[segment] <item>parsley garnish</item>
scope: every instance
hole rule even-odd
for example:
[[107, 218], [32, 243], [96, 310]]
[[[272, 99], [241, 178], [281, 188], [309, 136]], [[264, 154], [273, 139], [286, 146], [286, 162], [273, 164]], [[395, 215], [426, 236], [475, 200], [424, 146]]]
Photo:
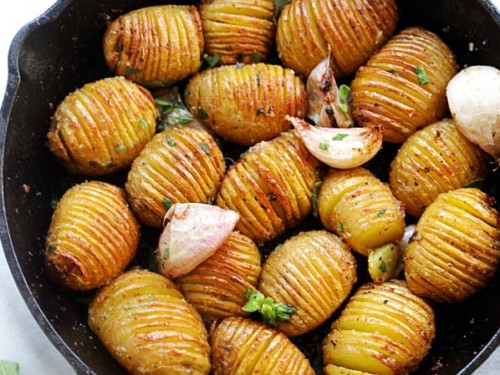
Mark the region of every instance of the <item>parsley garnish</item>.
[[320, 142], [319, 147], [320, 149], [324, 151], [328, 151], [330, 146], [330, 144], [328, 140], [324, 140]]
[[247, 289], [245, 296], [247, 303], [242, 308], [243, 311], [250, 312], [258, 312], [262, 315], [264, 323], [277, 328], [282, 321], [288, 321], [297, 309], [287, 304], [277, 303], [270, 297], [265, 297], [262, 293], [257, 290]]
[[170, 254], [170, 248], [168, 247], [167, 246], [164, 250], [163, 254], [162, 255], [162, 260], [167, 260], [169, 258]]
[[464, 188], [480, 188], [482, 185], [484, 181], [484, 179], [475, 179], [477, 180], [473, 180], [464, 185]]
[[47, 253], [51, 254], [55, 252], [56, 248], [56, 246], [51, 244], [52, 245], [49, 245], [47, 249]]
[[199, 142], [199, 144], [202, 149], [208, 156], [212, 156], [211, 150], [210, 149], [207, 144], [203, 142]]
[[394, 69], [390, 69], [386, 71], [396, 76], [401, 77], [401, 74], [395, 70]]
[[336, 134], [332, 139], [334, 141], [340, 141], [347, 137], [349, 135], [344, 133], [338, 133], [340, 134]]
[[176, 143], [169, 134], [166, 134], [165, 136], [167, 140], [168, 145], [172, 147], [176, 147], [177, 144]]
[[126, 151], [127, 149], [127, 147], [126, 146], [122, 144], [123, 145], [118, 146], [116, 149], [117, 152], [121, 153]]
[[54, 198], [53, 198], [50, 203], [51, 208], [54, 210], [56, 209], [58, 203], [58, 199]]
[[261, 83], [260, 76], [260, 72], [257, 72], [256, 77], [257, 82], [257, 86], [260, 87]]
[[259, 54], [255, 53], [249, 56], [251, 61], [257, 63], [261, 61], [261, 56]]
[[388, 209], [382, 209], [380, 210], [376, 213], [377, 218], [378, 217], [382, 217], [380, 216], [384, 215], [387, 210]]
[[385, 262], [382, 259], [381, 262], [379, 266], [380, 267], [378, 267], [381, 272], [385, 272], [387, 271], [387, 267]]
[[339, 91], [339, 99], [340, 103], [339, 106], [341, 110], [345, 113], [349, 113], [349, 105], [352, 99], [351, 91], [349, 86], [342, 84], [339, 88], [338, 93]]
[[204, 53], [203, 58], [209, 67], [214, 67], [220, 60], [220, 56], [216, 55], [211, 55], [205, 54]]
[[344, 231], [344, 227], [343, 223], [339, 221], [338, 223], [337, 221], [337, 232], [339, 233], [343, 233]]
[[417, 66], [414, 71], [417, 75], [418, 79], [418, 83], [421, 85], [424, 85], [430, 82], [430, 80], [424, 68], [419, 66]]
[[199, 118], [203, 120], [207, 120], [208, 119], [208, 115], [206, 111], [200, 106], [199, 105], [197, 109]]
[[168, 197], [164, 197], [162, 201], [163, 205], [166, 209], [167, 210], [169, 210], [173, 204], [172, 199], [171, 201]]
[[259, 116], [265, 114], [265, 111], [263, 107], [259, 107], [256, 112], [256, 115]]

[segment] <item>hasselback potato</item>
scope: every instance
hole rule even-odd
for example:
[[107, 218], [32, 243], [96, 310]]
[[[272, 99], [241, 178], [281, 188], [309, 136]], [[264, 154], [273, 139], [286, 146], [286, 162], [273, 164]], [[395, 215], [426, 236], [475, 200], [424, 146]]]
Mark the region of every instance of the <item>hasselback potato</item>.
[[140, 84], [151, 87], [165, 87], [194, 73], [200, 68], [204, 45], [201, 22], [197, 9], [193, 6], [162, 5], [138, 9], [121, 16], [109, 25], [104, 37], [103, 46], [106, 63], [115, 74], [124, 76]]
[[350, 0], [339, 1], [333, 0], [294, 0], [284, 7], [278, 22], [276, 40], [279, 56], [284, 65], [307, 77], [314, 67], [329, 54], [327, 50], [331, 49], [334, 65], [335, 77], [347, 76], [355, 72], [358, 67], [366, 61], [373, 52], [389, 39], [394, 31], [397, 20], [397, 8], [394, 0], [364, 0], [360, 1]]
[[208, 374], [210, 370], [210, 349], [205, 328], [200, 317], [194, 308], [186, 302], [173, 283], [161, 275], [144, 270], [133, 270], [125, 273], [117, 278], [109, 285], [101, 289], [94, 298], [89, 308], [88, 319], [89, 326], [116, 360], [132, 374], [178, 375], [185, 374]]
[[109, 174], [129, 166], [144, 146], [154, 136], [156, 123], [156, 112], [154, 99], [147, 90], [121, 77], [114, 77], [100, 80], [86, 85], [70, 94], [60, 103], [52, 119], [49, 131], [47, 135], [49, 148], [71, 173], [76, 173], [94, 176]]
[[330, 170], [324, 179], [318, 193], [318, 206], [320, 219], [325, 228], [336, 233], [345, 240], [352, 249], [364, 255], [368, 255], [371, 251], [387, 244], [399, 242], [403, 236], [405, 227], [404, 216], [404, 209], [400, 202], [393, 196], [388, 186], [380, 181], [367, 170], [362, 168], [356, 168], [349, 170]]
[[415, 233], [407, 249], [405, 261], [405, 273], [409, 288], [418, 295], [439, 302], [461, 302], [485, 286], [488, 281], [494, 274], [500, 260], [500, 220], [498, 212], [494, 208], [494, 200], [478, 189], [472, 188], [463, 188], [441, 194], [424, 212], [417, 224]]
[[274, 0], [204, 0], [200, 8], [200, 12], [205, 42], [205, 51], [223, 64], [233, 64], [239, 61], [246, 63], [262, 61], [266, 59], [273, 42], [275, 27], [273, 21], [273, 16], [275, 4]]
[[352, 96], [352, 112], [355, 119], [360, 125], [368, 127], [381, 127], [384, 135], [384, 140], [390, 142], [401, 143], [418, 129], [441, 119], [445, 116], [447, 110], [446, 93], [446, 86], [448, 82], [457, 72], [457, 65], [451, 50], [439, 37], [431, 32], [419, 27], [412, 27], [403, 30], [393, 38], [378, 52], [371, 56], [366, 65], [358, 70], [354, 79], [351, 84]]
[[205, 130], [193, 129], [185, 127], [166, 130], [158, 134], [146, 145], [144, 149], [134, 161], [128, 175], [125, 187], [134, 212], [142, 223], [158, 228], [162, 227], [164, 215], [173, 203], [183, 203], [187, 202], [200, 203], [206, 203], [215, 198], [225, 171], [225, 165], [222, 153], [212, 137]]
[[140, 235], [138, 223], [126, 203], [124, 191], [117, 187], [107, 183], [92, 181], [74, 186], [65, 193], [58, 203], [53, 216], [46, 239], [45, 266], [47, 273], [52, 280], [69, 288], [77, 290], [88, 290], [104, 285], [124, 270], [134, 256], [138, 245]]
[[390, 178], [390, 184], [392, 192], [405, 206], [406, 212], [418, 218], [427, 206], [441, 193], [460, 188], [473, 181], [484, 178], [488, 170], [488, 163], [486, 155], [480, 148], [471, 142], [458, 130], [453, 121], [447, 119], [428, 126], [409, 137], [401, 147], [391, 165]]
[[296, 310], [289, 321], [281, 323], [278, 328], [288, 336], [297, 336], [310, 331], [325, 321], [340, 305], [347, 297], [356, 279], [356, 262], [347, 245], [338, 237], [326, 231], [311, 231], [302, 233], [289, 239], [280, 247], [271, 253], [263, 267], [258, 288], [262, 293], [278, 302], [293, 306]]
[[369, 283], [362, 286], [351, 298], [338, 319], [333, 323], [331, 331], [323, 342], [323, 360], [325, 374], [358, 374], [358, 370], [363, 374], [406, 374], [416, 368], [429, 349], [435, 333], [434, 316], [432, 309], [424, 300], [411, 293], [404, 281], [396, 280], [377, 285]]
[[186, 99], [188, 107], [195, 116], [206, 125], [228, 141], [244, 145], [253, 145], [262, 140], [269, 140], [290, 128], [290, 123], [284, 119], [286, 115], [303, 118], [306, 113], [307, 103], [305, 86], [292, 70], [275, 65], [258, 64], [239, 66], [227, 66], [207, 70], [193, 77], [188, 84], [186, 91]]
[[240, 219], [235, 228], [245, 235], [256, 241], [258, 245], [283, 233], [285, 229], [294, 227], [312, 211], [312, 194], [318, 162], [307, 150], [294, 131], [284, 133], [270, 142], [262, 142], [253, 147], [235, 164], [228, 171], [222, 182], [216, 201], [218, 206], [236, 211], [240, 214]]
[[277, 330], [251, 320], [238, 317], [224, 319], [210, 335], [212, 350], [212, 363], [214, 375], [229, 375], [233, 374], [248, 375], [259, 373], [269, 375], [291, 374], [314, 375], [314, 372], [305, 356], [299, 350], [285, 335]]
[[261, 271], [260, 262], [260, 254], [258, 249], [251, 239], [237, 232], [233, 232], [223, 245], [209, 258], [188, 274], [176, 280], [176, 283], [188, 302], [194, 306], [207, 324], [217, 319], [221, 319], [232, 316], [243, 316], [248, 315], [241, 308], [245, 303], [245, 294], [247, 290], [255, 288]]

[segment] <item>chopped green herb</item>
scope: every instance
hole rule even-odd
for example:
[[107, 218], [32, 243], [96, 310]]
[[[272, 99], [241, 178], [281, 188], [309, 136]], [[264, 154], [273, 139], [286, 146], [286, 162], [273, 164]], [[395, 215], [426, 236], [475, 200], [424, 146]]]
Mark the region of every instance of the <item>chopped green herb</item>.
[[339, 221], [338, 223], [337, 221], [337, 232], [340, 233], [344, 233], [344, 227], [343, 223]]
[[194, 119], [191, 113], [188, 111], [184, 109], [178, 109], [180, 110], [175, 110], [166, 116], [165, 120], [168, 125], [186, 125], [193, 121]]
[[49, 245], [47, 249], [47, 253], [51, 254], [55, 252], [56, 248], [56, 246], [51, 244], [52, 245]]
[[237, 62], [235, 65], [235, 68], [238, 69], [242, 68], [245, 64], [241, 62]]
[[279, 244], [275, 247], [273, 251], [276, 251], [283, 246], [282, 242], [281, 244]]
[[248, 288], [245, 294], [246, 303], [242, 308], [243, 311], [252, 313], [258, 311], [260, 308], [265, 299], [265, 297], [262, 293], [257, 290], [253, 291], [252, 289]]
[[484, 179], [475, 179], [477, 180], [473, 180], [464, 185], [464, 188], [480, 188], [482, 185], [484, 181]]
[[380, 217], [386, 213], [387, 209], [382, 209], [380, 210], [376, 213], [377, 218], [378, 217]]
[[199, 144], [202, 149], [208, 156], [212, 156], [212, 153], [210, 149], [207, 144], [203, 142], [199, 142]]
[[54, 198], [53, 198], [50, 203], [51, 208], [54, 210], [56, 209], [58, 203], [58, 199]]
[[249, 56], [251, 61], [257, 63], [261, 61], [261, 56], [259, 54], [255, 53]]
[[170, 248], [168, 247], [166, 247], [163, 252], [162, 256], [162, 260], [167, 260], [169, 258], [170, 254]]
[[217, 65], [217, 64], [220, 60], [220, 56], [216, 55], [211, 55], [205, 54], [204, 53], [203, 58], [209, 67], [213, 67]]
[[124, 75], [128, 76], [129, 75], [133, 75], [139, 73], [140, 70], [136, 68], [132, 67], [128, 67], [130, 68], [126, 68], [124, 72]]
[[18, 375], [19, 373], [19, 365], [17, 362], [2, 360], [0, 360], [0, 375]]
[[168, 197], [164, 197], [162, 201], [163, 205], [166, 209], [167, 210], [169, 210], [173, 204], [172, 199], [171, 201]]
[[257, 82], [257, 86], [260, 87], [261, 83], [260, 74], [260, 72], [257, 72], [256, 77]]
[[340, 141], [347, 137], [349, 135], [344, 133], [338, 133], [340, 134], [336, 134], [332, 139], [334, 141]]
[[288, 321], [295, 312], [295, 308], [286, 304], [279, 303], [275, 303], [273, 299], [269, 297], [265, 297], [262, 293], [256, 290], [247, 289], [245, 296], [247, 303], [242, 308], [243, 311], [250, 312], [258, 312], [262, 315], [264, 323], [276, 327], [283, 321]]
[[148, 124], [146, 120], [142, 117], [140, 119], [141, 128], [143, 129], [147, 129], [148, 128]]
[[430, 82], [430, 80], [424, 68], [419, 66], [418, 65], [415, 69], [415, 73], [416, 73], [418, 78], [418, 82], [420, 85], [424, 85]]
[[328, 151], [330, 146], [330, 144], [328, 140], [324, 140], [320, 142], [319, 147], [320, 149], [324, 151]]
[[158, 98], [156, 98], [155, 101], [157, 104], [163, 107], [163, 111], [171, 111], [175, 109], [184, 109], [183, 104], [175, 100], [173, 101], [168, 101]]
[[176, 147], [177, 144], [176, 143], [169, 134], [166, 134], [165, 137], [167, 140], [168, 145], [172, 147]]
[[117, 152], [121, 153], [126, 151], [127, 149], [127, 147], [126, 146], [122, 144], [123, 145], [118, 146], [116, 149]]
[[273, 18], [273, 22], [276, 23], [277, 23], [278, 20], [284, 6], [290, 2], [292, 0], [275, 0], [275, 8]]
[[339, 99], [340, 103], [339, 106], [341, 110], [345, 113], [348, 113], [349, 111], [350, 102], [352, 101], [352, 97], [350, 87], [344, 84], [342, 84], [339, 88], [338, 93], [339, 91]]
[[390, 69], [386, 71], [396, 76], [401, 77], [401, 74], [395, 70], [394, 69]]
[[387, 267], [385, 262], [382, 259], [381, 262], [379, 266], [380, 267], [378, 267], [381, 272], [385, 272], [387, 271]]
[[257, 116], [259, 116], [265, 114], [265, 111], [263, 107], [259, 107], [256, 112]]
[[206, 111], [200, 106], [199, 105], [197, 109], [199, 118], [203, 120], [207, 120], [208, 119], [208, 115]]
[[319, 189], [322, 183], [322, 181], [320, 180], [316, 180], [313, 186], [312, 197], [312, 201], [313, 215], [314, 217], [318, 217], [318, 211], [319, 207], [318, 202], [318, 195]]

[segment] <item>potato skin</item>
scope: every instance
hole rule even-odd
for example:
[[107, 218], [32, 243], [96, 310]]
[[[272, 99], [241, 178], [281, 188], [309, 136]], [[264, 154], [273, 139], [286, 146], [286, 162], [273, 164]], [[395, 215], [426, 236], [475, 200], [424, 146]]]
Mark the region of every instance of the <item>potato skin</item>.
[[133, 210], [143, 224], [159, 228], [163, 228], [163, 218], [170, 204], [179, 203], [206, 203], [215, 198], [225, 171], [225, 164], [223, 156], [213, 137], [203, 130], [184, 127], [167, 130], [157, 134], [147, 145], [134, 161], [128, 175], [125, 187]]
[[106, 175], [129, 166], [144, 146], [154, 136], [156, 124], [156, 111], [154, 99], [149, 91], [121, 77], [114, 77], [100, 80], [86, 85], [70, 94], [59, 104], [51, 122], [50, 128], [47, 135], [49, 149], [70, 172], [92, 176]]
[[142, 8], [130, 12], [121, 16], [109, 25], [103, 40], [103, 47], [106, 64], [115, 74], [124, 76], [133, 81], [149, 87], [165, 87], [198, 71], [201, 65], [204, 43], [201, 22], [197, 9], [193, 6], [162, 5]]
[[351, 248], [357, 252], [366, 256], [373, 250], [386, 244], [399, 242], [403, 236], [405, 227], [404, 216], [404, 207], [393, 195], [388, 186], [380, 181], [367, 170], [362, 168], [356, 168], [349, 170], [330, 170], [324, 179], [318, 193], [318, 202], [319, 214], [322, 224], [329, 230], [334, 232], [344, 239]]
[[255, 289], [261, 270], [261, 262], [259, 250], [251, 239], [237, 232], [233, 232], [225, 243], [209, 258], [188, 274], [176, 280], [177, 285], [187, 301], [195, 307], [207, 325], [216, 320], [232, 316], [248, 316], [241, 308], [246, 302], [245, 295], [247, 289]]
[[282, 234], [285, 229], [294, 227], [312, 211], [312, 194], [318, 162], [308, 151], [294, 131], [289, 131], [268, 142], [262, 142], [253, 147], [235, 164], [228, 171], [222, 182], [216, 201], [218, 206], [236, 211], [240, 214], [240, 219], [235, 228], [253, 240], [259, 245]]
[[48, 276], [57, 283], [74, 290], [87, 290], [99, 287], [106, 284], [123, 271], [135, 255], [140, 235], [138, 224], [127, 204], [124, 191], [117, 187], [107, 183], [95, 181], [91, 181], [74, 186], [65, 193], [58, 203], [52, 218], [46, 240], [45, 266]]
[[[358, 124], [367, 127], [382, 127], [384, 141], [396, 143], [401, 143], [418, 129], [441, 119], [445, 116], [447, 110], [446, 91], [447, 82], [457, 73], [457, 64], [451, 51], [445, 43], [436, 35], [431, 32], [419, 27], [412, 27], [403, 30], [389, 41], [380, 51], [371, 56], [366, 65], [360, 68], [351, 84], [352, 96], [352, 114]], [[429, 83], [420, 83], [416, 68], [423, 68], [429, 79]]]
[[229, 66], [206, 70], [191, 79], [187, 87], [186, 102], [192, 113], [202, 122], [227, 141], [249, 146], [253, 145], [263, 140], [270, 140], [291, 127], [290, 123], [284, 119], [286, 115], [303, 118], [306, 114], [307, 104], [305, 85], [290, 69], [285, 69], [280, 66], [264, 64], [254, 64], [241, 67]]
[[276, 41], [279, 56], [284, 65], [307, 77], [314, 67], [328, 55], [328, 48], [330, 48], [333, 56], [334, 63], [333, 68], [336, 77], [347, 76], [351, 74], [368, 59], [370, 55], [387, 41], [393, 33], [397, 22], [397, 8], [394, 0], [347, 0], [343, 1], [329, 0], [294, 0], [284, 7], [278, 22]]
[[463, 188], [441, 194], [424, 212], [417, 224], [415, 233], [407, 249], [405, 260], [405, 275], [410, 289], [419, 296], [438, 302], [462, 302], [485, 286], [494, 274], [500, 261], [500, 220], [498, 212], [494, 208], [494, 200], [478, 189], [472, 188]]
[[269, 375], [291, 374], [314, 375], [314, 372], [305, 356], [299, 350], [283, 333], [255, 321], [238, 317], [224, 319], [211, 334], [212, 356], [212, 363], [214, 375], [249, 375], [257, 373]]
[[273, 298], [277, 302], [292, 306], [297, 309], [289, 321], [280, 323], [278, 329], [288, 336], [297, 336], [310, 331], [318, 326], [331, 316], [347, 297], [356, 279], [356, 261], [349, 248], [339, 237], [326, 231], [311, 231], [302, 233], [289, 239], [279, 248], [271, 253], [263, 267], [258, 288], [265, 296]]
[[180, 374], [208, 374], [210, 370], [210, 349], [205, 328], [196, 310], [184, 300], [182, 295], [171, 281], [160, 275], [144, 270], [132, 270], [121, 275], [109, 285], [101, 289], [94, 298], [89, 308], [88, 323], [91, 329], [99, 338], [115, 359], [133, 375], [140, 374], [169, 375]]
[[488, 170], [488, 162], [486, 154], [477, 146], [471, 142], [460, 132], [451, 119], [446, 119], [428, 126], [409, 137], [401, 147], [391, 165], [390, 176], [390, 184], [392, 192], [405, 206], [406, 212], [416, 217], [420, 217], [425, 208], [434, 201], [437, 196], [441, 193], [460, 188], [472, 181], [484, 178]]
[[[339, 317], [333, 324], [330, 332], [323, 342], [323, 361], [326, 374], [406, 374], [416, 369], [418, 365], [430, 348], [435, 332], [434, 314], [430, 306], [422, 299], [411, 293], [404, 281], [394, 280], [381, 284], [365, 283], [351, 298]], [[338, 371], [333, 371], [333, 366], [337, 367]]]

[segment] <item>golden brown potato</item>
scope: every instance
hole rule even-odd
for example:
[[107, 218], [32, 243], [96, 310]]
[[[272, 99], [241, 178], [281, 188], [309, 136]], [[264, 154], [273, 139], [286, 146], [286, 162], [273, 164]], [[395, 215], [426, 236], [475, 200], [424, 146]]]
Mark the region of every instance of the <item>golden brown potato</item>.
[[196, 116], [206, 125], [228, 141], [244, 145], [253, 145], [262, 140], [269, 140], [290, 128], [290, 123], [284, 119], [286, 115], [303, 118], [306, 114], [307, 104], [305, 86], [292, 70], [286, 69], [276, 65], [256, 64], [241, 67], [229, 66], [206, 70], [192, 78], [187, 87], [186, 101], [191, 112]]
[[441, 119], [445, 116], [447, 110], [446, 91], [447, 82], [457, 73], [457, 65], [451, 50], [438, 36], [422, 28], [412, 27], [403, 30], [393, 38], [378, 52], [371, 56], [366, 65], [358, 70], [354, 79], [351, 84], [352, 96], [352, 112], [355, 119], [360, 125], [367, 127], [381, 127], [385, 141], [397, 143], [401, 143], [418, 129]]
[[235, 228], [253, 240], [259, 245], [282, 234], [285, 229], [294, 227], [312, 211], [312, 194], [318, 162], [307, 150], [296, 133], [292, 131], [283, 134], [272, 141], [260, 143], [252, 148], [234, 165], [229, 169], [222, 182], [216, 201], [218, 206], [236, 211], [240, 214], [240, 219]]
[[297, 309], [289, 320], [280, 324], [277, 328], [288, 336], [297, 336], [310, 331], [318, 326], [331, 316], [347, 297], [356, 279], [356, 261], [347, 245], [338, 237], [326, 231], [311, 231], [302, 233], [289, 239], [279, 248], [271, 253], [263, 267], [258, 288], [265, 296], [273, 298], [277, 302], [286, 304]]
[[133, 81], [149, 87], [165, 87], [194, 73], [200, 68], [204, 45], [201, 21], [197, 9], [193, 6], [162, 5], [138, 9], [123, 15], [109, 25], [104, 37], [103, 44], [104, 53], [107, 66], [116, 74], [125, 76]]
[[464, 188], [441, 194], [424, 212], [416, 227], [415, 233], [407, 249], [405, 260], [405, 273], [408, 285], [414, 294], [439, 302], [461, 302], [485, 286], [497, 269], [500, 259], [500, 220], [498, 212], [493, 208], [494, 200], [478, 189], [472, 188]]
[[422, 299], [412, 294], [403, 281], [395, 280], [381, 284], [364, 284], [349, 301], [339, 318], [333, 323], [331, 331], [323, 343], [323, 362], [326, 374], [347, 374], [352, 375], [371, 374], [392, 375], [405, 374], [416, 369], [418, 365], [428, 351], [435, 334], [434, 314], [430, 306]]
[[100, 80], [86, 85], [70, 94], [60, 103], [52, 119], [50, 128], [47, 136], [49, 148], [71, 173], [76, 173], [93, 176], [109, 174], [129, 166], [144, 146], [154, 136], [156, 123], [156, 111], [154, 99], [147, 90], [121, 77], [114, 77]]
[[107, 183], [92, 181], [74, 186], [65, 193], [58, 203], [53, 216], [46, 239], [45, 268], [50, 278], [60, 284], [75, 290], [87, 290], [102, 286], [123, 271], [135, 255], [140, 235], [138, 223], [126, 203], [124, 191], [117, 187]]
[[206, 45], [205, 49], [206, 53], [216, 58], [223, 64], [233, 64], [239, 61], [246, 63], [257, 62], [265, 60], [271, 48], [274, 36], [275, 26], [273, 22], [274, 0], [204, 0], [200, 8], [200, 13]]
[[226, 318], [211, 334], [212, 356], [212, 363], [214, 375], [249, 375], [257, 373], [269, 375], [293, 374], [308, 375], [314, 375], [314, 372], [305, 356], [299, 350], [286, 336], [277, 330], [251, 320], [238, 317]]
[[331, 170], [324, 179], [318, 193], [318, 200], [319, 216], [325, 228], [336, 233], [345, 240], [352, 249], [366, 256], [373, 250], [387, 244], [399, 242], [403, 237], [405, 225], [404, 218], [404, 209], [400, 202], [393, 196], [388, 186], [380, 181], [367, 170], [362, 168], [357, 168], [349, 170]]
[[186, 127], [167, 130], [157, 134], [134, 161], [128, 175], [125, 187], [134, 212], [142, 223], [153, 227], [162, 228], [164, 215], [173, 203], [206, 203], [214, 199], [221, 183], [225, 170], [225, 165], [222, 153], [212, 137], [205, 131]]
[[261, 271], [260, 262], [260, 254], [258, 249], [251, 239], [237, 232], [233, 232], [223, 245], [209, 258], [188, 274], [176, 280], [176, 284], [185, 297], [197, 310], [207, 325], [217, 319], [221, 319], [232, 316], [244, 316], [249, 315], [240, 308], [245, 304], [245, 294], [247, 290], [255, 288]]
[[406, 212], [418, 218], [427, 206], [432, 203], [439, 194], [452, 190], [460, 188], [473, 181], [484, 178], [488, 170], [488, 162], [486, 154], [477, 146], [468, 140], [457, 128], [452, 120], [447, 119], [428, 126], [412, 135], [401, 147], [391, 165], [390, 178], [390, 186], [394, 194], [405, 206]]
[[99, 338], [116, 360], [132, 374], [177, 375], [191, 374], [196, 375], [208, 374], [210, 370], [210, 349], [205, 328], [200, 317], [194, 308], [187, 303], [171, 281], [160, 275], [144, 270], [132, 270], [121, 275], [110, 284], [99, 291], [90, 305], [88, 316], [88, 323], [91, 329]]
[[346, 0], [342, 1], [330, 0], [294, 0], [284, 7], [278, 22], [276, 41], [279, 56], [284, 65], [307, 77], [314, 67], [328, 55], [328, 48], [332, 51], [335, 77], [348, 76], [367, 60], [371, 54], [390, 38], [394, 31], [397, 21], [397, 8], [394, 0]]

